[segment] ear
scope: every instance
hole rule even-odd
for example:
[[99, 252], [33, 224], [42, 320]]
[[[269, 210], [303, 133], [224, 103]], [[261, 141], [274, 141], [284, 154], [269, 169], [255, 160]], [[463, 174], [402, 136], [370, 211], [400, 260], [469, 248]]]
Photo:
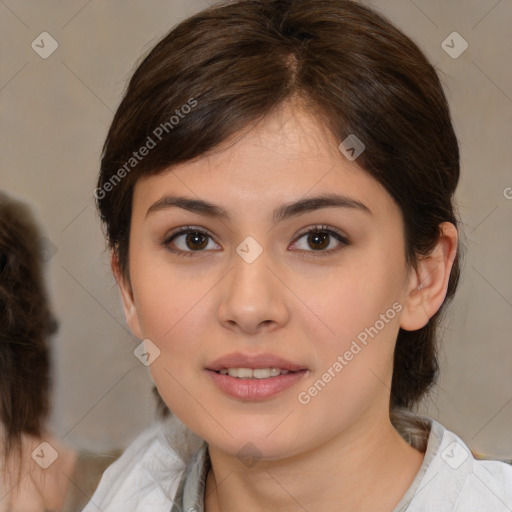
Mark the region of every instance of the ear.
[[111, 253], [111, 267], [120, 291], [126, 321], [132, 332], [138, 339], [143, 339], [141, 327], [130, 282], [125, 277], [122, 272], [118, 256], [113, 250]]
[[458, 241], [457, 228], [451, 223], [445, 222], [439, 225], [441, 233], [438, 242], [431, 254], [420, 259], [415, 270], [411, 271], [407, 286], [407, 294], [401, 319], [400, 327], [405, 330], [412, 331], [417, 330], [425, 326], [429, 320], [440, 308], [446, 296], [450, 274], [457, 251]]

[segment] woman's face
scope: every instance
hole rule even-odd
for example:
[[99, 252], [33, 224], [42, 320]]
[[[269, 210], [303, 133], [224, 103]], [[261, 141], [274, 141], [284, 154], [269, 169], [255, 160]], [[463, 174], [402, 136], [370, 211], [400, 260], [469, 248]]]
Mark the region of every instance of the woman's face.
[[[123, 287], [127, 319], [136, 336], [150, 340], [161, 352], [149, 368], [162, 397], [177, 416], [207, 442], [234, 456], [252, 443], [263, 457], [271, 459], [297, 454], [388, 413], [393, 351], [411, 279], [406, 263], [401, 211], [383, 187], [338, 150], [336, 141], [309, 114], [288, 105], [221, 152], [177, 166], [167, 172], [138, 180], [134, 192], [129, 254], [133, 304], [129, 292]], [[222, 367], [283, 368], [285, 362], [249, 359], [262, 354], [294, 364], [295, 373], [269, 377], [266, 371], [251, 373], [267, 379], [239, 379], [211, 371]], [[215, 361], [237, 352], [242, 360]], [[189, 199], [178, 206], [172, 204], [177, 197]], [[189, 234], [175, 234], [189, 228]]]

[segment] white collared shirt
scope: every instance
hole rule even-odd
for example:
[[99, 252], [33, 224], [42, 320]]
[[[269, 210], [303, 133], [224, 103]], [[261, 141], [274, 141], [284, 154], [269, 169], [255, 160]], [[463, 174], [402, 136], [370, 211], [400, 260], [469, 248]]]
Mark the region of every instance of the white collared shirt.
[[[203, 499], [206, 477], [210, 464], [207, 443], [191, 432], [174, 416], [156, 424], [136, 438], [119, 459], [106, 470], [95, 493], [83, 512], [205, 512]], [[423, 463], [415, 479], [393, 512], [512, 512], [512, 466], [504, 462], [476, 459], [463, 441], [436, 421], [425, 418], [430, 425], [430, 433]]]

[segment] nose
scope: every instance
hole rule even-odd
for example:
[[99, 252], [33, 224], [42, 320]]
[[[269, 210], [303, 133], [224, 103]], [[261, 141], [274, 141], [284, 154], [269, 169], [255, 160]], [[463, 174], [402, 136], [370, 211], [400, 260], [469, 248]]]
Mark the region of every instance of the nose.
[[286, 300], [286, 288], [282, 281], [276, 276], [277, 272], [264, 251], [258, 258], [250, 263], [246, 261], [235, 252], [233, 256], [233, 267], [224, 280], [224, 285], [220, 291], [220, 300], [218, 310], [218, 319], [223, 326], [232, 330], [237, 330], [246, 334], [255, 334], [261, 331], [268, 331], [285, 326], [289, 319], [289, 311]]

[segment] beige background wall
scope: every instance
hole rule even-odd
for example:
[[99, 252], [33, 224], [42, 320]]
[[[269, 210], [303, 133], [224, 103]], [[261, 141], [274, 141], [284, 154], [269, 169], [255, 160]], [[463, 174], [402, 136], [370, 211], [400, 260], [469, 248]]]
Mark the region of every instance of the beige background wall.
[[[101, 451], [124, 446], [148, 424], [154, 412], [150, 379], [145, 367], [132, 355], [138, 342], [127, 330], [110, 270], [92, 197], [103, 139], [135, 62], [178, 21], [207, 5], [203, 0], [104, 1], [100, 0], [45, 1], [1, 0], [0, 5], [1, 68], [0, 73], [1, 130], [0, 135], [0, 187], [33, 204], [48, 237], [48, 281], [61, 329], [54, 341], [55, 376], [53, 430], [77, 448]], [[404, 0], [376, 1], [371, 3], [389, 17], [420, 45], [440, 71], [448, 95], [462, 149], [462, 180], [457, 196], [467, 248], [464, 276], [448, 322], [442, 352], [442, 379], [424, 410], [463, 437], [474, 450], [512, 458], [512, 187], [512, 78], [510, 69], [512, 4], [509, 0]], [[449, 56], [440, 45], [453, 30], [461, 34], [470, 46], [457, 60]], [[58, 49], [45, 60], [31, 48], [31, 42], [45, 30], [58, 42]]]

